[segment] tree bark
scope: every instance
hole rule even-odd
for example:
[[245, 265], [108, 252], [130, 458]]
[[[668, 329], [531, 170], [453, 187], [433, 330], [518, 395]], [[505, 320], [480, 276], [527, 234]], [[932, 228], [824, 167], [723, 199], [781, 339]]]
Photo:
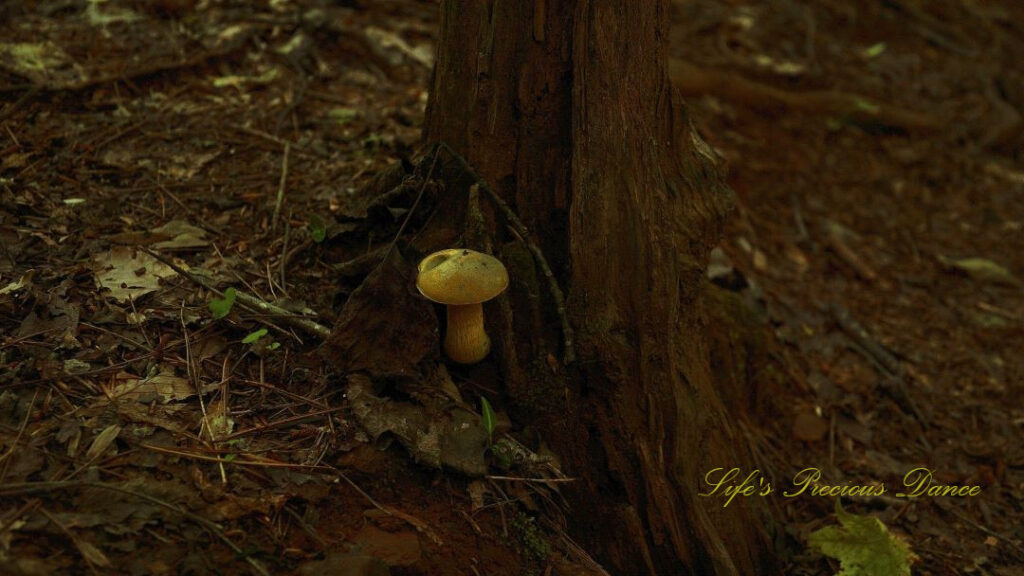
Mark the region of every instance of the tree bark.
[[[510, 290], [513, 322], [497, 320], [496, 326], [514, 346], [498, 347], [510, 400], [530, 416], [562, 459], [566, 473], [581, 480], [564, 491], [573, 507], [569, 517], [571, 534], [613, 574], [774, 574], [760, 503], [702, 498], [704, 474], [716, 467], [751, 469], [744, 439], [734, 426], [744, 407], [724, 406], [709, 367], [705, 317], [700, 297], [708, 253], [717, 242], [731, 198], [716, 169], [713, 155], [695, 133], [667, 77], [668, 0], [477, 0], [441, 2], [441, 34], [424, 135], [427, 142], [443, 141], [463, 155], [531, 229], [567, 294], [568, 315], [577, 335], [578, 362], [554, 376], [542, 360], [546, 352], [562, 354], [549, 305], [541, 331], [529, 330], [531, 313], [521, 309], [515, 279]], [[539, 388], [548, 400], [537, 402]]]

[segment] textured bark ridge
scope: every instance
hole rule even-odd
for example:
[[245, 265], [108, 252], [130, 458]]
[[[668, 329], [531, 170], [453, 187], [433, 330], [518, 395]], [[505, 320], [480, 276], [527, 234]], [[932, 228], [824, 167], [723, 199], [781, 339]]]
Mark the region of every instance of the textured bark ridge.
[[[724, 405], [709, 366], [700, 288], [707, 255], [717, 241], [730, 198], [715, 169], [713, 157], [693, 130], [667, 76], [668, 2], [664, 0], [492, 1], [464, 2], [442, 1], [442, 31], [425, 132], [427, 142], [444, 141], [465, 156], [531, 229], [568, 294], [567, 309], [577, 334], [579, 362], [560, 374], [556, 385], [535, 351], [546, 345], [558, 357], [557, 332], [531, 331], [530, 311], [518, 309], [492, 324], [516, 345], [500, 349], [510, 398], [529, 414], [564, 461], [567, 473], [582, 480], [569, 489], [571, 534], [614, 574], [773, 574], [761, 503], [735, 501], [726, 509], [719, 498], [700, 498], [705, 472], [716, 467], [751, 469], [744, 438], [735, 425], [744, 407]], [[544, 327], [557, 326], [546, 309]], [[552, 392], [538, 401], [538, 387]], [[513, 281], [509, 301], [518, 301]]]

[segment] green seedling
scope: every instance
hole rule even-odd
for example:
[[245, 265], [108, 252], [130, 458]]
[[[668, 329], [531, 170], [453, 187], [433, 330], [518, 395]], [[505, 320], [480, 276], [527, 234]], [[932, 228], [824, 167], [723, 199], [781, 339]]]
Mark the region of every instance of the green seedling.
[[488, 434], [488, 441], [489, 447], [493, 445], [493, 433], [496, 427], [496, 415], [490, 403], [485, 397], [481, 396], [481, 404], [482, 408], [481, 417], [481, 422]]
[[870, 114], [877, 114], [881, 108], [878, 105], [866, 100], [857, 97], [854, 101], [855, 106], [860, 110]]
[[267, 342], [262, 338], [267, 335], [268, 331], [265, 327], [248, 334], [242, 341], [243, 344], [249, 344], [253, 345], [254, 351], [258, 354], [264, 351], [272, 351], [280, 347], [280, 342], [274, 341]]
[[528, 565], [523, 574], [531, 575], [540, 574], [540, 568], [546, 563], [552, 552], [551, 546], [545, 537], [543, 529], [537, 525], [534, 519], [520, 511], [510, 520], [510, 528], [516, 540], [515, 545], [521, 555]]
[[224, 292], [223, 298], [218, 299], [216, 298], [210, 301], [208, 306], [215, 319], [221, 319], [229, 314], [234, 304], [236, 297], [236, 289], [228, 287]]
[[887, 47], [886, 43], [882, 42], [879, 42], [865, 49], [862, 53], [865, 58], [875, 58], [879, 56], [886, 51]]
[[339, 107], [329, 110], [328, 115], [329, 118], [338, 124], [345, 124], [359, 117], [359, 111], [355, 109]]
[[268, 331], [265, 327], [255, 331], [248, 334], [242, 341], [243, 344], [251, 344], [255, 343], [268, 333]]
[[310, 236], [313, 241], [318, 244], [323, 242], [326, 237], [327, 227], [323, 218], [318, 215], [314, 215], [310, 217], [308, 225]]

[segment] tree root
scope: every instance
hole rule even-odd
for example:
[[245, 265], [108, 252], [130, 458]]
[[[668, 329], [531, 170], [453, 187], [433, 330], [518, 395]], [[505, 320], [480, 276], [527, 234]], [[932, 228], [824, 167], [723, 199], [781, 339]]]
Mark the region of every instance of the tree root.
[[669, 75], [672, 82], [683, 94], [709, 94], [758, 109], [783, 108], [811, 113], [844, 117], [860, 123], [888, 126], [909, 131], [933, 131], [941, 128], [943, 124], [939, 119], [853, 94], [836, 91], [818, 91], [796, 92], [781, 89], [741, 77], [722, 70], [701, 67], [674, 57], [669, 64]]

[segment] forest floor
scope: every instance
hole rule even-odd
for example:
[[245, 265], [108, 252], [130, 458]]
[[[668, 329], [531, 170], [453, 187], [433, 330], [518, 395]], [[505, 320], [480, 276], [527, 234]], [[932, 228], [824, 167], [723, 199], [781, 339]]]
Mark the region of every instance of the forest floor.
[[[593, 568], [550, 518], [533, 516], [538, 498], [551, 496], [520, 481], [472, 477], [428, 466], [429, 456], [383, 434], [372, 440], [345, 393], [354, 390], [315, 353], [323, 336], [300, 320], [331, 326], [374, 262], [350, 260], [389, 243], [409, 210], [410, 197], [378, 205], [359, 193], [374, 176], [417, 153], [438, 24], [437, 3], [408, 0], [228, 2], [7, 2], [0, 6], [0, 574], [419, 574], [442, 575], [582, 574]], [[700, 135], [728, 165], [738, 204], [709, 273], [761, 312], [786, 384], [774, 412], [751, 423], [762, 470], [783, 488], [806, 467], [821, 469], [821, 484], [886, 486], [885, 496], [849, 499], [846, 510], [878, 517], [918, 555], [915, 574], [1024, 575], [1024, 133], [1024, 5], [1010, 1], [679, 0], [674, 6], [673, 70]], [[839, 565], [806, 545], [808, 533], [836, 522], [832, 498], [768, 496], [785, 530], [777, 545], [788, 574], [834, 574]], [[500, 409], [500, 385], [488, 370], [440, 373], [452, 402], [476, 407], [485, 395]], [[936, 485], [980, 485], [978, 496], [897, 498], [908, 471], [928, 468]], [[282, 308], [272, 313], [225, 302], [216, 292], [230, 286]]]

